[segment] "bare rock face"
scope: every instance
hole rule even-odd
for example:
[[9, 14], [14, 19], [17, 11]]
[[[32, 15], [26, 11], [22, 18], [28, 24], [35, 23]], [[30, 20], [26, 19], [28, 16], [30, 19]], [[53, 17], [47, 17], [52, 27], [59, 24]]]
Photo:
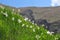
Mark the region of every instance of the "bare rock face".
[[21, 13], [25, 10], [29, 9], [32, 10], [33, 14], [35, 20], [40, 19], [45, 19], [49, 22], [51, 23], [56, 21], [60, 20], [60, 7], [26, 7], [24, 8], [20, 8], [21, 12]]
[[52, 25], [49, 26], [49, 30], [52, 31], [54, 31], [56, 33], [60, 33], [60, 20], [52, 23], [49, 23]]
[[38, 19], [34, 21], [36, 22], [35, 23], [39, 26], [44, 25], [44, 28], [48, 30], [49, 30], [50, 25], [51, 24], [46, 21], [48, 20], [42, 19]]
[[35, 23], [40, 26], [40, 25], [44, 24], [44, 28], [52, 32], [56, 33], [60, 33], [60, 20], [55, 22], [49, 23], [48, 24], [47, 20], [43, 19], [37, 19], [39, 20], [35, 20]]
[[34, 20], [33, 11], [29, 9], [26, 10], [21, 13], [20, 13], [23, 17], [27, 17], [28, 18], [32, 21]]
[[48, 23], [47, 20], [41, 19], [34, 21], [38, 24], [36, 25], [40, 25], [44, 24], [45, 25], [44, 28], [52, 32], [53, 31], [55, 33], [60, 33], [60, 20], [52, 23]]

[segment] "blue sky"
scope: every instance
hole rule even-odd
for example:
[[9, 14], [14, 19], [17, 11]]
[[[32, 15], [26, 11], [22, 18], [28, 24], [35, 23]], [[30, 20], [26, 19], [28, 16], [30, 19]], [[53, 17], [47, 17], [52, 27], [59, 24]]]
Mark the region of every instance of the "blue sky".
[[0, 3], [11, 6], [16, 7], [26, 7], [30, 6], [41, 7], [47, 7], [51, 5], [51, 0], [0, 0]]

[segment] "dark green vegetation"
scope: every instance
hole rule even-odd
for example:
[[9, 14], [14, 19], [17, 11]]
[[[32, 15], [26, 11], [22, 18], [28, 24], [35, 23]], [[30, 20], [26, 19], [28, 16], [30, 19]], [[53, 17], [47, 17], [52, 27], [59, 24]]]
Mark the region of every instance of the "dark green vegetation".
[[60, 38], [59, 34], [53, 34], [51, 33], [47, 30], [43, 28], [43, 26], [40, 27], [34, 24], [33, 24], [27, 20], [26, 21], [26, 17], [25, 19], [20, 15], [13, 12], [12, 11], [11, 9], [7, 8], [1, 8], [0, 6], [0, 40], [60, 40]]

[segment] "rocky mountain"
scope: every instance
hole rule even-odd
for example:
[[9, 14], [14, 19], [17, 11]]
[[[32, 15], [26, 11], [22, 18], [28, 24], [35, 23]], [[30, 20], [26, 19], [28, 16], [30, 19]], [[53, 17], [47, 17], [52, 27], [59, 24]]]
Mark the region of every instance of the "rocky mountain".
[[31, 10], [33, 13], [35, 19], [45, 19], [49, 22], [52, 23], [50, 22], [54, 22], [60, 20], [60, 7], [27, 7], [25, 8], [20, 8], [21, 12], [23, 12], [27, 10]]
[[[54, 31], [55, 33], [60, 33], [60, 7], [26, 7], [26, 8], [19, 8], [21, 11], [22, 14], [25, 14], [23, 16], [27, 16], [27, 13], [29, 13], [30, 14], [31, 13], [33, 15], [33, 17], [31, 15], [28, 16], [28, 19], [30, 17], [30, 19], [35, 20], [35, 23], [37, 23], [40, 26], [41, 24], [44, 24], [46, 29], [50, 31]], [[30, 16], [31, 16], [31, 17]], [[34, 19], [33, 19], [34, 18]]]

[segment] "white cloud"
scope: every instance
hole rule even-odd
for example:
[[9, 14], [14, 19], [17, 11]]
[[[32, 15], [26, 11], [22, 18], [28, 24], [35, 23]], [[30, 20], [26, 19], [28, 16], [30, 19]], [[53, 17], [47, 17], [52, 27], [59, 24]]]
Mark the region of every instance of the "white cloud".
[[51, 6], [60, 6], [60, 0], [51, 0]]

